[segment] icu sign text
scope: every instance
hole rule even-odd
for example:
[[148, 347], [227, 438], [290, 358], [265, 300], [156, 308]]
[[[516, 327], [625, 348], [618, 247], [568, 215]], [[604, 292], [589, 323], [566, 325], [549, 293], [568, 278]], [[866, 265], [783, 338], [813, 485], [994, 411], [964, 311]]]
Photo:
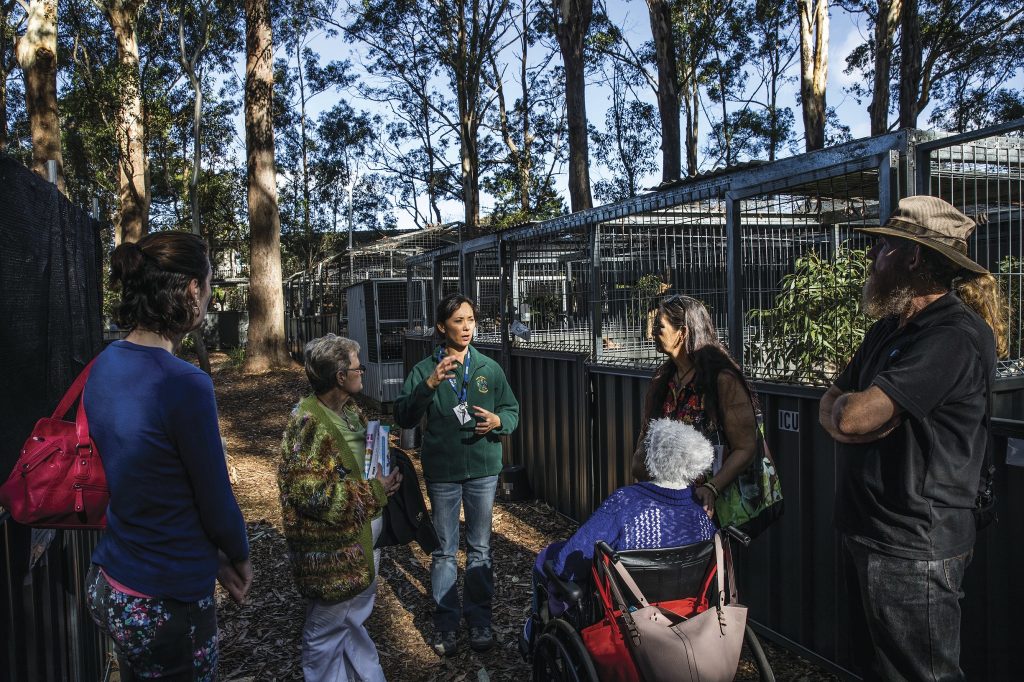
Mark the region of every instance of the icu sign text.
[[799, 427], [799, 411], [781, 410], [778, 410], [778, 426], [779, 430], [786, 431], [799, 432], [800, 428]]

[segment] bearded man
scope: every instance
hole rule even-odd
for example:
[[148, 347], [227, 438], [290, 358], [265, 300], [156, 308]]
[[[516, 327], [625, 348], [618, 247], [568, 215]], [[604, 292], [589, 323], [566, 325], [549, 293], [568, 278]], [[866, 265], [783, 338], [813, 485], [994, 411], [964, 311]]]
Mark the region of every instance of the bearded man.
[[972, 555], [976, 533], [974, 511], [989, 440], [989, 402], [997, 353], [1006, 354], [1006, 325], [1000, 319], [995, 279], [967, 255], [967, 242], [976, 224], [953, 206], [933, 196], [906, 197], [883, 226], [858, 230], [878, 236], [867, 256], [872, 262], [862, 299], [863, 311], [877, 319], [852, 360], [820, 401], [819, 420], [839, 445], [840, 474], [835, 505], [835, 525], [842, 536], [856, 659], [866, 679], [901, 680], [962, 680], [959, 664], [961, 583]]

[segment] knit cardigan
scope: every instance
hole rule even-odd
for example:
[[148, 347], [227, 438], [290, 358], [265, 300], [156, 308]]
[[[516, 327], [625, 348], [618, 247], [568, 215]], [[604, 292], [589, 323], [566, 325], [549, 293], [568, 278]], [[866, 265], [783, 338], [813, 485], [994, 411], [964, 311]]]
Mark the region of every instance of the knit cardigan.
[[283, 435], [278, 475], [285, 534], [289, 550], [289, 557], [300, 593], [309, 598], [330, 601], [343, 601], [355, 596], [369, 586], [375, 577], [373, 555], [371, 521], [388, 502], [380, 480], [364, 480], [362, 469], [333, 421], [314, 394], [297, 403]]

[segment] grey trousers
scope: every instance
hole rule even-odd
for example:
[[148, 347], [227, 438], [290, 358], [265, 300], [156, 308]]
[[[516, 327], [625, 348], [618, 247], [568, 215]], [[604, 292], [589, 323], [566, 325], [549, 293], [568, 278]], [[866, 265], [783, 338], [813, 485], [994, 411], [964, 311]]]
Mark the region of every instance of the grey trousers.
[[[365, 627], [365, 622], [372, 612], [375, 600], [377, 583], [376, 578], [367, 589], [349, 600], [338, 602], [310, 600], [307, 606], [302, 641], [302, 665], [304, 677], [307, 682], [385, 682], [376, 647]], [[372, 522], [374, 543], [380, 534], [383, 522], [379, 517]], [[374, 554], [375, 568], [379, 569], [379, 549]]]

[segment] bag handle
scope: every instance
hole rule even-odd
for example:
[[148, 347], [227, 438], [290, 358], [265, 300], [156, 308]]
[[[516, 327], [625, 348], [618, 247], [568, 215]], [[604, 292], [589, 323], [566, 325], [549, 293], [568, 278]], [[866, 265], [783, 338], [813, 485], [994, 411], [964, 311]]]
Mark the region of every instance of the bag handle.
[[[640, 635], [639, 630], [626, 604], [621, 592], [608, 567], [608, 562], [616, 566], [617, 570], [622, 570], [618, 563], [603, 555], [600, 565], [607, 578], [607, 583], [614, 599], [615, 606], [617, 607], [629, 633], [629, 643], [633, 646], [640, 646]], [[646, 606], [646, 600], [644, 600], [644, 606]], [[613, 618], [609, 619], [614, 622]]]
[[77, 443], [79, 448], [87, 447], [91, 444], [87, 417], [84, 408], [84, 400], [80, 399], [83, 393], [88, 378], [96, 358], [92, 358], [87, 364], [68, 389], [56, 407], [51, 419], [62, 420], [73, 404], [78, 400], [78, 406], [75, 419]]

